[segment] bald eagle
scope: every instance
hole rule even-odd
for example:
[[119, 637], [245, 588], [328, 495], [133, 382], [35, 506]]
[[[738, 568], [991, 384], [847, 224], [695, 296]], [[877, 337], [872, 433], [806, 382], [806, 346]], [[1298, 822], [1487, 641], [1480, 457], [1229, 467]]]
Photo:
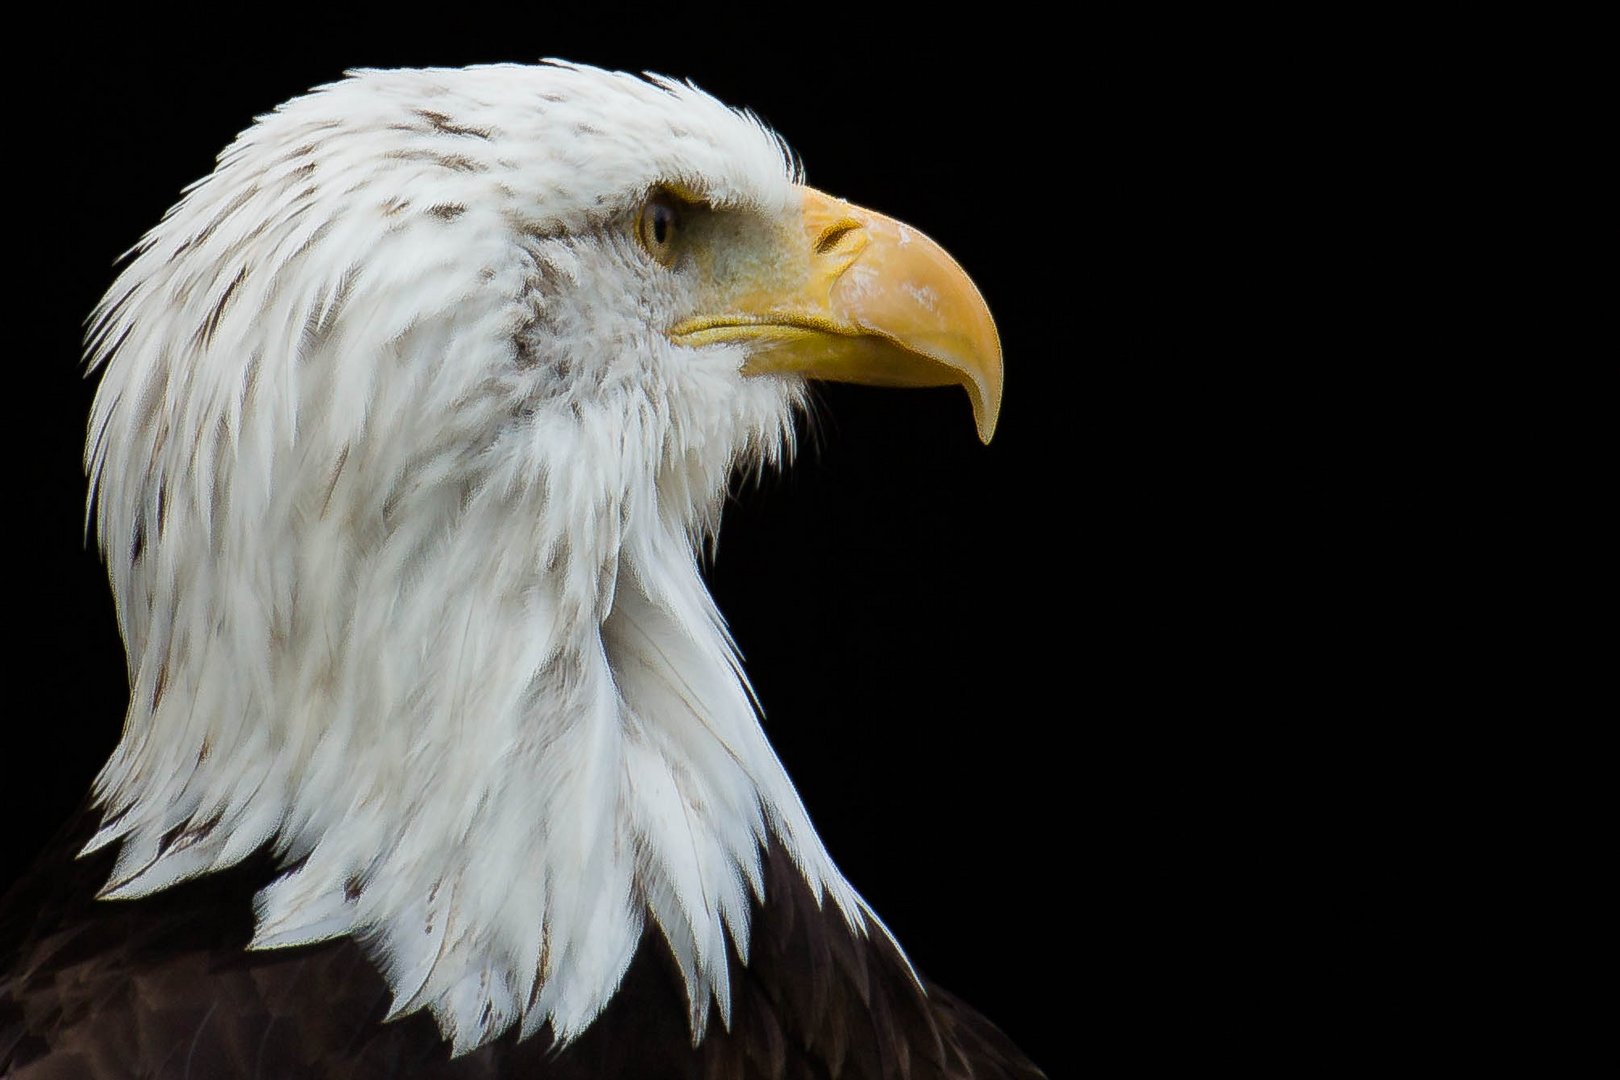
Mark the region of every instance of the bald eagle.
[[120, 745], [97, 777], [87, 813], [4, 902], [0, 1063], [31, 1076], [1026, 1077], [1042, 1075], [991, 1023], [920, 975], [827, 853], [763, 732], [741, 663], [699, 571], [732, 477], [790, 457], [809, 379], [965, 388], [981, 439], [993, 433], [1003, 384], [998, 334], [973, 283], [939, 246], [906, 225], [804, 186], [786, 145], [760, 122], [683, 83], [555, 63], [446, 70], [362, 71], [285, 104], [247, 129], [141, 242], [92, 318], [90, 357], [102, 370], [86, 451], [94, 528], [107, 564], [128, 663], [130, 702]]

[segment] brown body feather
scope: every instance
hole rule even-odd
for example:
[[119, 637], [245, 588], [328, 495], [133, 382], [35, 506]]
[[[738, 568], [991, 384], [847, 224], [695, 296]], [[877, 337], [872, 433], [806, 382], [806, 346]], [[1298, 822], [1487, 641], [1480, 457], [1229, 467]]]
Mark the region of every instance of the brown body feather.
[[773, 850], [766, 858], [766, 903], [755, 905], [749, 965], [733, 960], [734, 1010], [729, 1030], [715, 1022], [700, 1046], [692, 1047], [681, 980], [660, 934], [648, 932], [612, 1003], [579, 1039], [558, 1053], [547, 1032], [519, 1042], [511, 1035], [455, 1060], [425, 1012], [384, 1024], [390, 993], [357, 944], [349, 939], [287, 950], [248, 951], [253, 893], [276, 873], [267, 855], [137, 901], [93, 900], [110, 867], [111, 854], [72, 858], [91, 832], [88, 814], [53, 844], [38, 867], [7, 894], [0, 911], [0, 1070], [21, 1080], [250, 1078], [254, 1080], [526, 1077], [535, 1080], [737, 1080], [1038, 1078], [1043, 1074], [991, 1023], [945, 991], [915, 985], [902, 958], [885, 939], [851, 934], [838, 916], [820, 909], [785, 854]]

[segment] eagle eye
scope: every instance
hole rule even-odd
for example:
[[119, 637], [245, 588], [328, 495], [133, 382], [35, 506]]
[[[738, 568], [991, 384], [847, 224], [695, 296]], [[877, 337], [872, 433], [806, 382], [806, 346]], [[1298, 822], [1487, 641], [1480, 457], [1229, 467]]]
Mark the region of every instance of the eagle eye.
[[666, 267], [672, 267], [676, 260], [681, 232], [682, 218], [680, 201], [667, 190], [657, 189], [648, 198], [638, 214], [636, 233], [642, 246], [653, 258]]

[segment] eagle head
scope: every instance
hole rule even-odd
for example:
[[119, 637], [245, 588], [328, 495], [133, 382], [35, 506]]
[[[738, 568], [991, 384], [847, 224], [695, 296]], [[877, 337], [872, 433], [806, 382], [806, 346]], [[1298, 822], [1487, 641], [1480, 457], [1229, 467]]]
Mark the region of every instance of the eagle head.
[[86, 850], [121, 845], [105, 897], [136, 897], [232, 864], [268, 843], [285, 871], [256, 897], [255, 949], [354, 935], [385, 974], [398, 1014], [429, 1007], [458, 1053], [516, 1027], [571, 1039], [602, 1010], [649, 926], [665, 937], [684, 978], [694, 1039], [730, 1008], [727, 956], [746, 955], [751, 901], [762, 898], [761, 850], [776, 844], [857, 933], [882, 929], [830, 860], [762, 732], [738, 659], [698, 570], [732, 475], [785, 456], [808, 379], [966, 388], [981, 437], [993, 431], [1002, 383], [996, 330], [972, 283], [937, 245], [904, 225], [803, 186], [784, 144], [755, 119], [677, 82], [556, 65], [360, 72], [283, 105], [245, 131], [139, 245], [94, 317], [91, 355], [103, 369], [87, 447], [95, 525], [115, 594], [132, 690], [122, 741], [95, 784], [105, 824]]

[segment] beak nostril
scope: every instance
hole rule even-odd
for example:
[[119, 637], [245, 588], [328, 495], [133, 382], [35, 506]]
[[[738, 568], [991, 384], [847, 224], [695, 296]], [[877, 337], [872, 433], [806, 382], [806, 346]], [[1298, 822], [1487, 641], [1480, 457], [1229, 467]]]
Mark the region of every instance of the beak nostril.
[[843, 238], [850, 233], [858, 230], [862, 227], [859, 222], [846, 218], [831, 225], [824, 231], [816, 242], [814, 249], [816, 254], [826, 254], [834, 249]]

